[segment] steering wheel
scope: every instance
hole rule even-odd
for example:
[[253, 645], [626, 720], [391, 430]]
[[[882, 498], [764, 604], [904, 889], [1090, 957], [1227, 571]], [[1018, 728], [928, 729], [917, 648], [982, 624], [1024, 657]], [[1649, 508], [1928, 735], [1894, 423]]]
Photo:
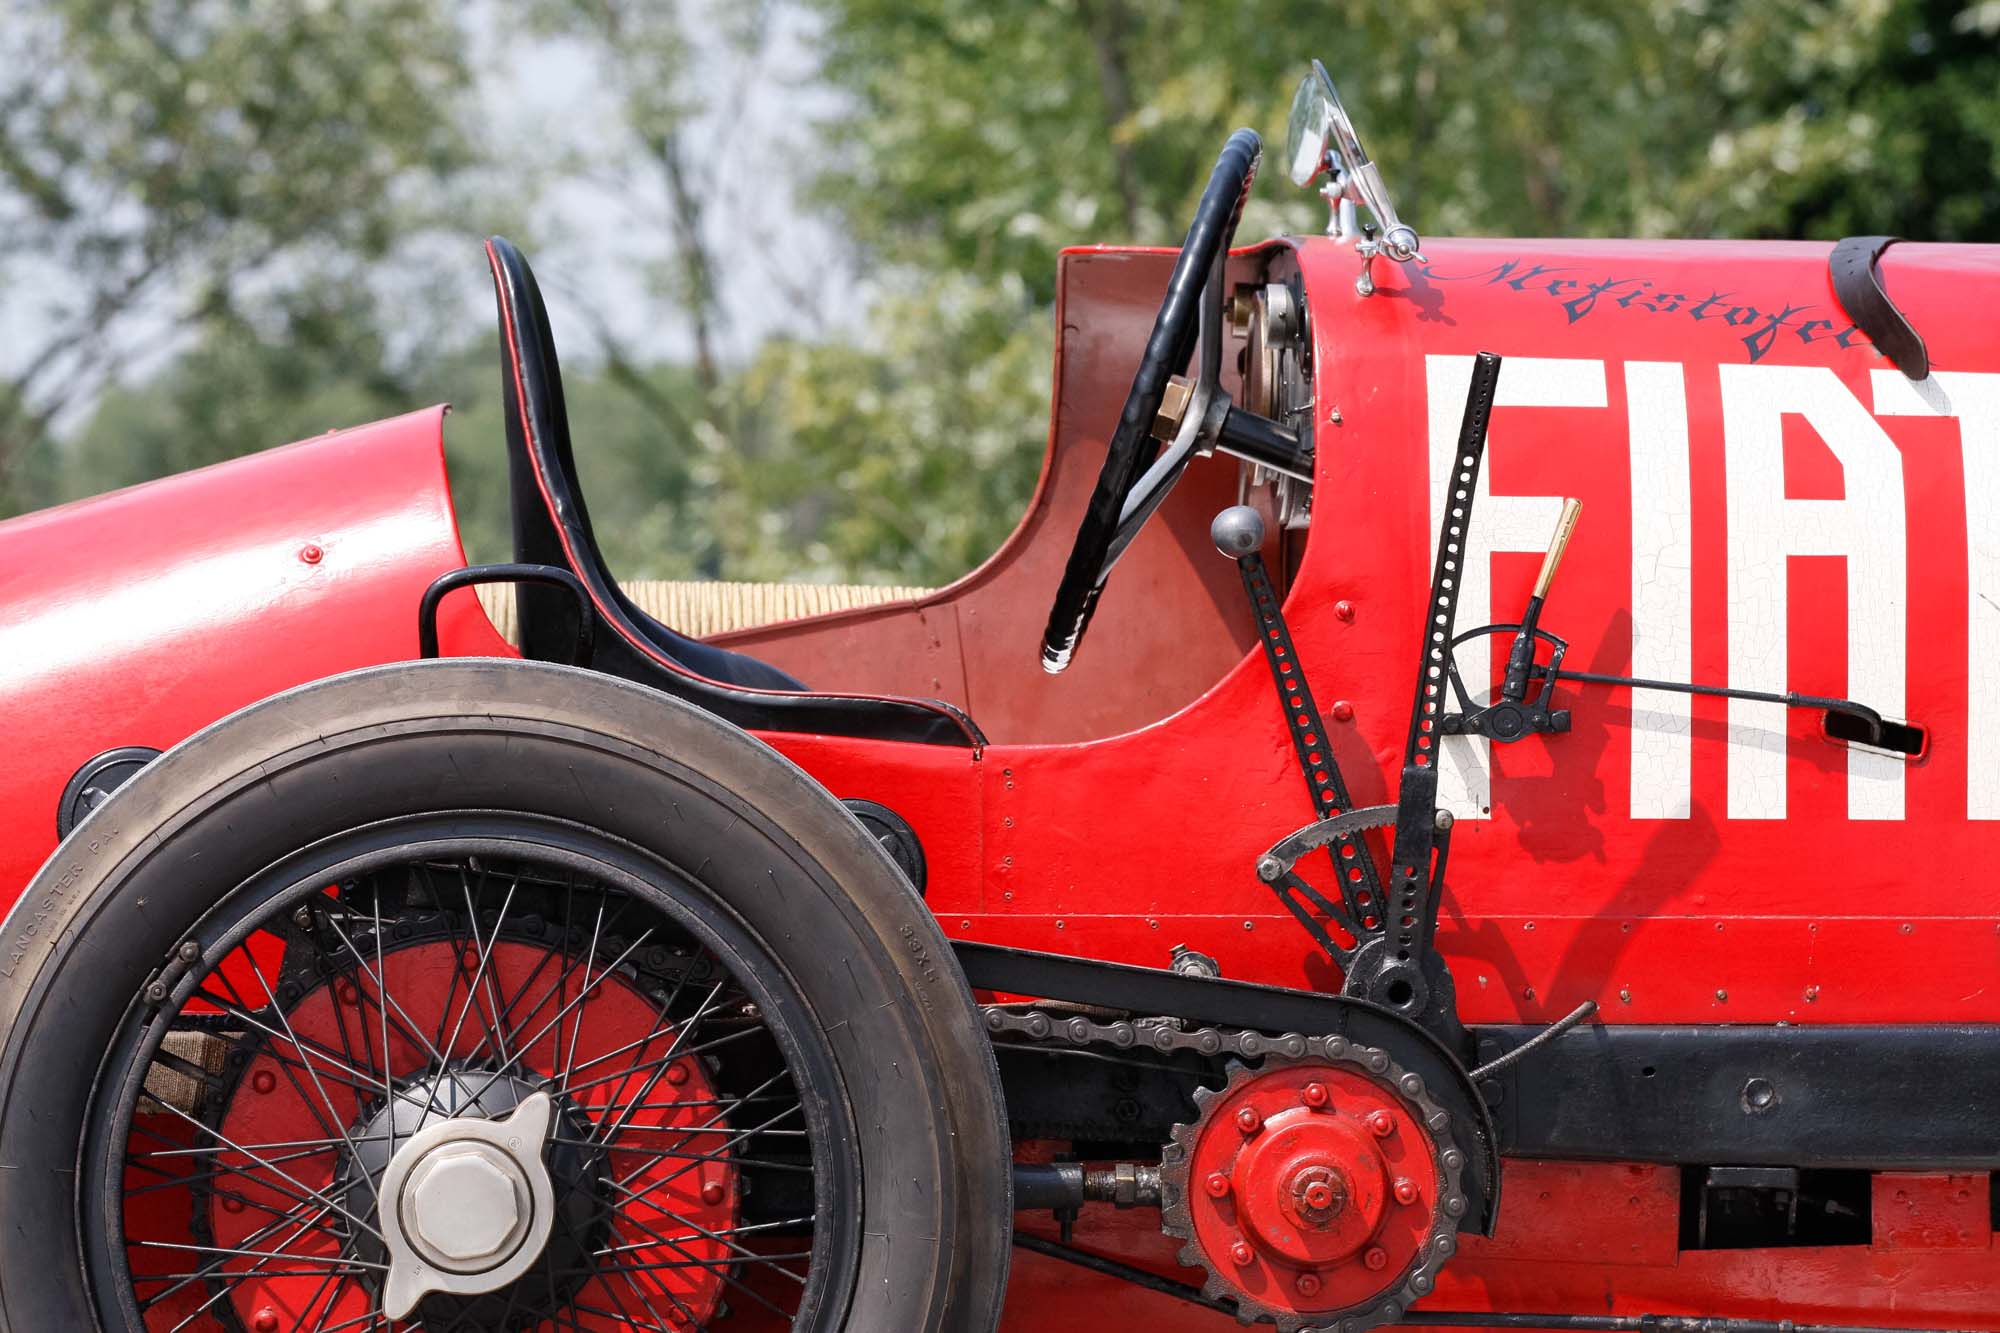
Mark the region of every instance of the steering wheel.
[[[1233, 236], [1261, 158], [1262, 142], [1253, 130], [1239, 129], [1230, 137], [1216, 163], [1182, 247], [1056, 593], [1042, 645], [1042, 669], [1054, 675], [1070, 665], [1112, 568], [1149, 517], [1158, 509], [1204, 438], [1212, 441], [1230, 399], [1219, 390], [1220, 334], [1224, 269]], [[1201, 355], [1198, 377], [1174, 440], [1163, 452], [1152, 434], [1172, 377], [1187, 367], [1199, 336]]]

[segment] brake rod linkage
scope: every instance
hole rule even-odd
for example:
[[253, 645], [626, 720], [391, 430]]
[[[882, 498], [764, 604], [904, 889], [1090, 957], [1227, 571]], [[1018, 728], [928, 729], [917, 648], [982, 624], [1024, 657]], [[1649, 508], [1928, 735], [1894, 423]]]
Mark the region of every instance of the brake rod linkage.
[[[1570, 711], [1551, 707], [1556, 681], [1762, 702], [1823, 712], [1828, 739], [1919, 757], [1928, 749], [1928, 732], [1923, 726], [1885, 719], [1878, 710], [1849, 699], [1721, 686], [1563, 669], [1568, 641], [1539, 627], [1544, 603], [1581, 514], [1581, 502], [1567, 498], [1528, 603], [1519, 622], [1489, 624], [1449, 636], [1445, 651], [1445, 670], [1458, 710], [1439, 718], [1441, 731], [1450, 735], [1478, 735], [1506, 744], [1532, 735], [1568, 733], [1572, 724]], [[1473, 700], [1457, 667], [1456, 652], [1463, 643], [1508, 633], [1513, 636], [1498, 696], [1483, 706]], [[1549, 645], [1549, 661], [1537, 662], [1537, 644]]]

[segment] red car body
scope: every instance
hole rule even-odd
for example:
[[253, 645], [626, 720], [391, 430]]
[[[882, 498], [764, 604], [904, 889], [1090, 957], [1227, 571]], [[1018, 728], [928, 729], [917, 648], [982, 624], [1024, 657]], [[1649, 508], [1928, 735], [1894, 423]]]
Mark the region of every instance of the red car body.
[[[1982, 312], [2000, 293], [2000, 247], [1898, 244], [1881, 261], [1884, 284], [1928, 342], [1934, 376], [1912, 385], [1857, 332], [1830, 291], [1825, 244], [1440, 241], [1361, 298], [1349, 249], [1305, 238], [1237, 252], [1241, 272], [1297, 266], [1312, 319], [1316, 470], [1311, 529], [1274, 530], [1267, 556], [1357, 804], [1392, 801], [1444, 476], [1475, 350], [1505, 355], [1490, 460], [1459, 625], [1516, 619], [1563, 496], [1586, 510], [1544, 617], [1585, 669], [1855, 698], [1928, 729], [1928, 752], [1907, 760], [1829, 743], [1811, 714], [1744, 702], [1564, 687], [1573, 731], [1504, 747], [1456, 736], [1444, 747], [1444, 798], [1460, 819], [1439, 936], [1467, 1023], [1549, 1022], [1594, 999], [1606, 1024], [1989, 1024], [2000, 1020], [2000, 895], [1978, 873], [2000, 850], [2000, 327]], [[1039, 670], [1035, 643], [1172, 259], [1170, 252], [1091, 247], [1062, 257], [1053, 421], [1040, 485], [1018, 530], [984, 566], [930, 597], [723, 636], [819, 689], [940, 698], [969, 712], [991, 742], [979, 749], [800, 734], [764, 735], [838, 796], [879, 800], [910, 820], [929, 858], [928, 902], [952, 937], [1159, 967], [1183, 941], [1214, 955], [1225, 977], [1324, 990], [1339, 980], [1252, 870], [1265, 848], [1314, 819], [1236, 571], [1209, 544], [1209, 518], [1239, 497], [1236, 467], [1198, 462], [1117, 568], [1086, 652], [1059, 678]], [[14, 741], [1, 781], [0, 902], [8, 903], [54, 848], [59, 793], [84, 760], [115, 745], [168, 746], [243, 704], [337, 671], [416, 656], [418, 596], [461, 564], [434, 409], [0, 524], [0, 698]], [[1713, 1314], [2000, 1328], [2000, 1274], [1988, 1175], [1877, 1174], [1871, 1244], [1777, 1250], [1683, 1250], [1678, 1167], [1508, 1159], [1499, 1234], [1467, 1241], [1437, 1282], [1437, 1307]], [[1226, 1317], [1021, 1253], [1006, 1328], [1094, 1328], [1112, 1313], [1163, 1331], [1228, 1328]], [[1078, 1243], [1185, 1279], [1150, 1216], [1085, 1213]], [[466, 591], [447, 598], [440, 636], [447, 656], [512, 653]]]

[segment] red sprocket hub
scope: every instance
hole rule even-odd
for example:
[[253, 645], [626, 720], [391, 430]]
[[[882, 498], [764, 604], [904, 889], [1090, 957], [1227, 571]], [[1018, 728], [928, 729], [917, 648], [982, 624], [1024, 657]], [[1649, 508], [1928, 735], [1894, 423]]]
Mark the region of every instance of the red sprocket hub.
[[1235, 1066], [1225, 1087], [1197, 1091], [1201, 1114], [1193, 1124], [1179, 1126], [1167, 1162], [1167, 1230], [1187, 1241], [1182, 1260], [1209, 1268], [1208, 1294], [1235, 1300], [1244, 1319], [1269, 1318], [1289, 1332], [1370, 1314], [1369, 1324], [1396, 1317], [1383, 1309], [1429, 1289], [1429, 1274], [1452, 1249], [1448, 1202], [1464, 1207], [1444, 1152], [1425, 1127], [1428, 1108], [1399, 1089], [1393, 1066], [1380, 1078], [1362, 1063], [1309, 1057]]

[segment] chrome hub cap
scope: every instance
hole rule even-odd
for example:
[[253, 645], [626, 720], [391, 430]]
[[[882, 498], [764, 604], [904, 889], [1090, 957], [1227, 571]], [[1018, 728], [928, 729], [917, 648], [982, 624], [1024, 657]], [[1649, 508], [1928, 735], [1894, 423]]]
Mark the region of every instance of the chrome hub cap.
[[540, 1256], [555, 1219], [554, 1190], [542, 1155], [554, 1120], [554, 1103], [545, 1091], [524, 1098], [505, 1121], [460, 1116], [428, 1124], [398, 1147], [382, 1177], [380, 1221], [390, 1264], [383, 1291], [383, 1312], [391, 1319], [406, 1318], [424, 1296], [437, 1292], [480, 1294], [496, 1290], [519, 1278]]

